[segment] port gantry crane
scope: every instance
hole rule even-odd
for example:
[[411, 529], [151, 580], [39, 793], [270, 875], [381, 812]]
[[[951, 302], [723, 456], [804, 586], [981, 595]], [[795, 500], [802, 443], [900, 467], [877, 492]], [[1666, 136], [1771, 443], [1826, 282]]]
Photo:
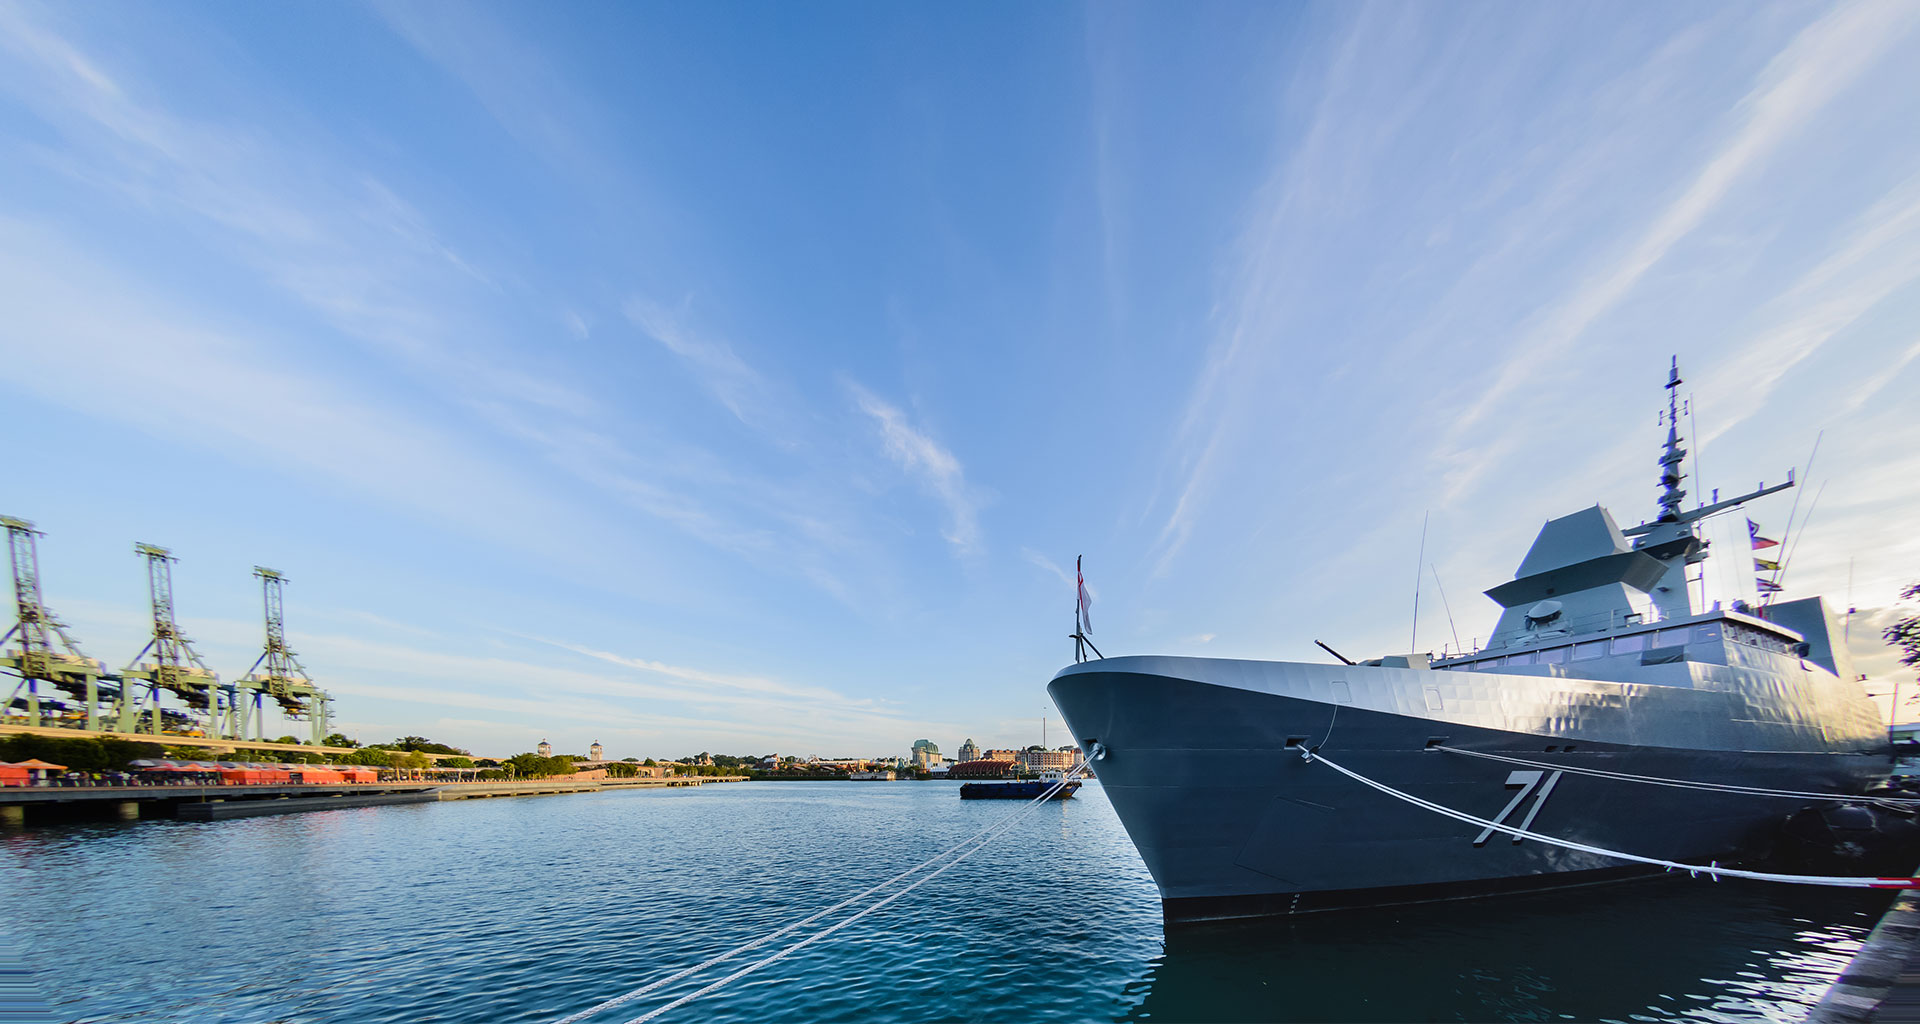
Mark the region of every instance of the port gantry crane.
[[[204, 715], [204, 730], [211, 738], [226, 738], [222, 728], [224, 713], [234, 704], [231, 691], [222, 689], [218, 676], [206, 666], [176, 622], [170, 566], [177, 560], [168, 549], [145, 543], [135, 543], [135, 553], [146, 558], [152, 618], [152, 638], [122, 673], [127, 698], [122, 705], [121, 731], [140, 731], [162, 736], [164, 718], [191, 734], [199, 724], [161, 706], [161, 693], [174, 693], [192, 710]], [[135, 681], [144, 683], [149, 721], [143, 724], [137, 720]]]
[[[0, 525], [6, 529], [14, 582], [16, 623], [0, 640], [0, 666], [18, 676], [0, 716], [11, 717], [24, 688], [26, 726], [42, 726], [69, 723], [49, 719], [42, 708], [41, 682], [57, 690], [82, 700], [84, 729], [99, 729], [102, 698], [124, 705], [116, 678], [107, 673], [103, 663], [87, 657], [63, 624], [45, 605], [41, 590], [35, 537], [42, 535], [29, 521], [0, 515]], [[76, 717], [63, 700], [57, 702], [63, 709], [56, 719]], [[17, 642], [17, 651], [7, 646]]]
[[283, 601], [284, 573], [256, 565], [254, 575], [262, 581], [266, 640], [263, 652], [246, 675], [235, 682], [236, 696], [233, 706], [233, 738], [244, 739], [249, 718], [253, 721], [257, 740], [264, 741], [264, 700], [271, 697], [279, 706], [282, 716], [289, 721], [308, 720], [311, 728], [311, 741], [318, 746], [328, 733], [330, 695], [316, 687], [285, 639]]

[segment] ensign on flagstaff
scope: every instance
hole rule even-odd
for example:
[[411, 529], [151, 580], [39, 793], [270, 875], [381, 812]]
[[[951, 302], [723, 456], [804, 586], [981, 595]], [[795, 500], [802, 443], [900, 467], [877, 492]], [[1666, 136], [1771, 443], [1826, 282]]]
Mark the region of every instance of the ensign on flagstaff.
[[1081, 628], [1084, 633], [1091, 633], [1090, 614], [1091, 599], [1085, 584], [1079, 557], [1076, 557], [1076, 574], [1078, 586], [1078, 613], [1080, 617]]

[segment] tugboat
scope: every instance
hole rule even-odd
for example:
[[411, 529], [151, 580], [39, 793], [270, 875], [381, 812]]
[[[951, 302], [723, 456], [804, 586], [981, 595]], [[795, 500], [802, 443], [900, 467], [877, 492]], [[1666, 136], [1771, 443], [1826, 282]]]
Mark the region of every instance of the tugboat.
[[1036, 799], [1051, 789], [1056, 789], [1048, 799], [1069, 799], [1083, 784], [1077, 780], [1061, 783], [1065, 776], [1062, 771], [1049, 769], [1040, 773], [1037, 779], [1029, 780], [964, 783], [960, 789], [960, 799]]
[[[1512, 579], [1485, 592], [1504, 610], [1491, 638], [1481, 650], [1440, 657], [1418, 652], [1336, 664], [1144, 656], [1079, 661], [1058, 672], [1048, 687], [1159, 888], [1168, 924], [1457, 898], [1586, 883], [1646, 870], [1596, 852], [1561, 849], [1457, 822], [1356, 781], [1332, 765], [1445, 808], [1596, 848], [1693, 864], [1739, 859], [1775, 830], [1788, 807], [1756, 789], [1854, 795], [1888, 773], [1892, 757], [1883, 720], [1858, 679], [1835, 617], [1818, 596], [1779, 602], [1777, 579], [1761, 581], [1763, 604], [1697, 609], [1689, 592], [1709, 554], [1699, 523], [1794, 484], [1794, 480], [1685, 509], [1675, 361], [1670, 379], [1657, 518], [1623, 530], [1599, 504], [1546, 523]], [[1748, 520], [1752, 549], [1771, 546]]]

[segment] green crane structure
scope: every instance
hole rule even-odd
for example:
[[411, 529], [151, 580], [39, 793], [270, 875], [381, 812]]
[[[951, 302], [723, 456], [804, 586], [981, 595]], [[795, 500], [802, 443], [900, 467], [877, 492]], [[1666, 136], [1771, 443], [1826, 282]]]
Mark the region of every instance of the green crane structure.
[[[152, 621], [152, 638], [122, 673], [127, 700], [122, 703], [120, 729], [164, 735], [164, 724], [176, 724], [189, 734], [197, 729], [214, 738], [227, 738], [223, 730], [223, 714], [233, 703], [230, 689], [223, 689], [218, 676], [204, 664], [175, 619], [171, 567], [177, 560], [168, 549], [145, 543], [135, 543], [134, 552], [146, 559]], [[187, 716], [162, 708], [161, 694], [172, 693], [189, 707]], [[147, 715], [138, 715], [136, 686], [143, 688]]]
[[277, 570], [256, 566], [253, 574], [262, 581], [265, 628], [265, 649], [246, 675], [234, 683], [236, 691], [231, 720], [233, 738], [246, 738], [246, 728], [251, 719], [257, 740], [264, 741], [264, 702], [270, 698], [278, 704], [283, 717], [290, 721], [308, 720], [313, 744], [321, 744], [328, 732], [330, 696], [316, 686], [285, 639], [283, 593], [286, 577]]
[[[245, 676], [226, 684], [207, 666], [180, 627], [175, 614], [172, 567], [178, 559], [166, 548], [140, 542], [133, 550], [146, 560], [152, 623], [151, 638], [127, 668], [116, 674], [85, 654], [67, 628], [46, 606], [41, 590], [36, 538], [43, 535], [29, 521], [0, 515], [0, 526], [6, 530], [14, 584], [16, 622], [0, 639], [0, 671], [18, 677], [0, 711], [0, 723], [98, 732], [267, 742], [264, 708], [271, 700], [286, 720], [310, 723], [312, 744], [322, 745], [330, 729], [331, 696], [316, 686], [285, 639], [283, 588], [287, 577], [275, 570], [255, 566], [254, 576], [262, 580], [266, 638], [263, 652]], [[162, 702], [169, 693], [177, 702]]]
[[[122, 705], [121, 692], [102, 663], [86, 656], [64, 625], [46, 606], [41, 590], [36, 539], [41, 534], [30, 521], [0, 515], [0, 525], [6, 529], [14, 583], [16, 623], [0, 640], [0, 668], [20, 677], [0, 713], [11, 718], [24, 690], [25, 725], [76, 725], [89, 730], [99, 729], [102, 699]], [[50, 718], [42, 702], [41, 683], [84, 702], [78, 715], [65, 701], [52, 700], [61, 710]]]

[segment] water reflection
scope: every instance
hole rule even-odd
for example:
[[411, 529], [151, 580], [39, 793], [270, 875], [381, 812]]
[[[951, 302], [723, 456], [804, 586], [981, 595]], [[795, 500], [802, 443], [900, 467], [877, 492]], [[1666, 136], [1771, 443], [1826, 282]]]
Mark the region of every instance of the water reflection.
[[1629, 1020], [1798, 1021], [1843, 968], [1890, 900], [1886, 893], [1790, 889], [1658, 877], [1631, 883], [1501, 899], [1176, 929], [1167, 934], [1164, 954], [1128, 993], [1136, 1000], [1122, 1019], [1164, 1021], [1478, 1021]]

